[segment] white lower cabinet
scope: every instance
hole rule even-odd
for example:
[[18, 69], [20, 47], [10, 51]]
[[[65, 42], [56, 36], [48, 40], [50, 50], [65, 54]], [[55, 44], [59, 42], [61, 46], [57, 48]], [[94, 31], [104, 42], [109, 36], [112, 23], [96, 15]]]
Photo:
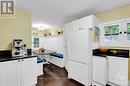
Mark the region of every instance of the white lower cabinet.
[[15, 61], [1, 62], [0, 63], [0, 86], [18, 86], [18, 62], [16, 59]]
[[106, 86], [107, 82], [107, 59], [104, 57], [97, 56], [93, 56], [93, 81], [104, 86]]
[[36, 70], [37, 66], [36, 68], [37, 64], [37, 58], [30, 58], [26, 59], [16, 60], [12, 61], [0, 62], [0, 86], [32, 86], [36, 84], [37, 82], [37, 68]]
[[21, 63], [21, 75], [20, 73], [22, 80], [22, 86], [31, 86], [36, 84], [37, 82], [37, 58], [30, 58], [28, 59], [23, 59]]
[[128, 86], [128, 58], [119, 57], [109, 56], [108, 57], [108, 82], [111, 84], [122, 86]]

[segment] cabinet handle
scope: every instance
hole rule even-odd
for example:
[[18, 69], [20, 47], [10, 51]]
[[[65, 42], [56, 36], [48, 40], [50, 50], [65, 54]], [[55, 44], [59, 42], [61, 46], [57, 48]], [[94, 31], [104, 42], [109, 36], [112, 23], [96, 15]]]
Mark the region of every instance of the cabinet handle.
[[124, 31], [124, 35], [125, 34], [128, 32]]
[[122, 34], [122, 32], [119, 33]]
[[22, 61], [24, 61], [23, 58]]
[[83, 30], [82, 26], [80, 29], [79, 27], [79, 30]]

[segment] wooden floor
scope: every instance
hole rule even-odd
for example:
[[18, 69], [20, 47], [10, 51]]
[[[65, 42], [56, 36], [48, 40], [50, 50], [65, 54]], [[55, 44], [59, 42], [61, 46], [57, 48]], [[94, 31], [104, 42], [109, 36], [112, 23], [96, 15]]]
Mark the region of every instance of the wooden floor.
[[38, 81], [37, 86], [84, 86], [79, 83], [74, 81], [75, 80], [70, 80], [68, 79], [66, 70], [63, 68], [58, 67], [54, 65], [50, 64], [51, 65], [45, 65], [44, 68], [44, 75], [42, 75], [38, 77]]

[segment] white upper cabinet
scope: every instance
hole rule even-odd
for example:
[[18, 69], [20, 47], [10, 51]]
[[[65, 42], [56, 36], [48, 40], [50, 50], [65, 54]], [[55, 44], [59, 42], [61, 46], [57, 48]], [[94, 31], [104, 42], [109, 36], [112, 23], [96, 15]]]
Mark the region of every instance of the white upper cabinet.
[[101, 27], [100, 34], [101, 32], [100, 37], [100, 46], [104, 46], [115, 47], [130, 47], [129, 42], [130, 44], [130, 19], [122, 19], [124, 20], [120, 20], [106, 23], [101, 24], [100, 29]]
[[127, 42], [130, 42], [130, 20], [126, 20], [123, 22], [124, 28], [124, 35]]
[[121, 22], [115, 22], [113, 23], [105, 24], [101, 26], [101, 41], [106, 42], [115, 42], [116, 40], [116, 42], [121, 40], [120, 36], [122, 33], [122, 27], [121, 29], [122, 25]]

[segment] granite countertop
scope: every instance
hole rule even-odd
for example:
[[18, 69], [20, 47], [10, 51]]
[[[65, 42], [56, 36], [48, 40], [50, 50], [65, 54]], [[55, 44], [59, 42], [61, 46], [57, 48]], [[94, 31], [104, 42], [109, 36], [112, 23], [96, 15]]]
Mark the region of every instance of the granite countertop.
[[0, 57], [0, 62], [10, 61], [14, 60], [25, 59], [30, 58], [37, 57], [37, 55], [23, 55], [25, 56], [14, 57], [8, 56]]
[[98, 49], [94, 49], [93, 52], [93, 56], [96, 56], [103, 57], [107, 58], [107, 56], [111, 56], [125, 58], [129, 58], [129, 50], [117, 49], [108, 49], [108, 51], [106, 52], [102, 52]]

